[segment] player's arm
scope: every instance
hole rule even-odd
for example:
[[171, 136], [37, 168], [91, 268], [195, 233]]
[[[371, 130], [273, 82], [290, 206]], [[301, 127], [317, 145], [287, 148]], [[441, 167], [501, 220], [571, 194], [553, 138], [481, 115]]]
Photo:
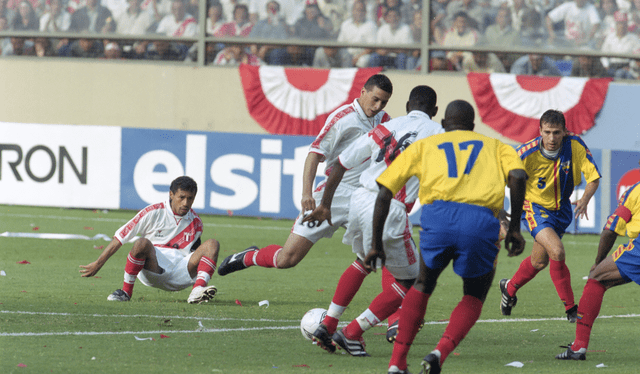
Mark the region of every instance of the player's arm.
[[593, 196], [597, 190], [599, 186], [599, 179], [590, 182], [586, 184], [585, 190], [581, 198], [575, 202], [576, 207], [575, 210], [575, 218], [584, 218], [588, 219], [587, 211], [587, 207], [590, 200]]
[[320, 205], [315, 208], [312, 213], [305, 215], [303, 222], [316, 221], [320, 223], [326, 220], [328, 221], [329, 225], [332, 225], [331, 218], [331, 206], [334, 194], [344, 175], [347, 169], [338, 162], [333, 166], [328, 178], [327, 179]]
[[103, 251], [97, 260], [87, 265], [80, 265], [81, 270], [79, 271], [82, 275], [82, 277], [89, 277], [93, 276], [98, 273], [98, 272], [112, 255], [115, 254], [122, 245], [120, 241], [114, 237], [110, 243]]
[[595, 260], [595, 264], [591, 267], [592, 272], [598, 264], [606, 258], [616, 241], [618, 234], [614, 231], [605, 228], [602, 232], [600, 238], [597, 255]]
[[324, 161], [324, 155], [313, 152], [309, 152], [305, 161], [303, 176], [303, 184], [301, 206], [303, 212], [307, 211], [311, 211], [315, 209], [315, 201], [312, 194], [318, 166], [320, 163]]
[[391, 201], [394, 195], [392, 191], [379, 183], [378, 182], [380, 189], [377, 196], [374, 209], [372, 230], [373, 234], [372, 247], [370, 251], [364, 259], [364, 265], [367, 270], [375, 272], [377, 261], [379, 258], [383, 267], [386, 259], [382, 238], [384, 226], [388, 215]]
[[526, 185], [527, 175], [524, 169], [515, 169], [510, 171], [509, 172], [507, 182], [510, 189], [511, 212], [512, 218], [509, 225], [505, 239], [505, 248], [508, 252], [509, 257], [520, 255], [524, 251], [525, 245], [525, 241], [520, 232], [520, 218], [522, 214]]

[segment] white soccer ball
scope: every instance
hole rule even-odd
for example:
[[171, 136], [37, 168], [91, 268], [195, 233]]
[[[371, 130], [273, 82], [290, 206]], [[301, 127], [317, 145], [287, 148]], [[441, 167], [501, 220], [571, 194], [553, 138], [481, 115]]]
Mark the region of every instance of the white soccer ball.
[[325, 317], [327, 313], [327, 310], [322, 308], [314, 308], [305, 313], [305, 314], [301, 320], [300, 326], [303, 337], [308, 340], [312, 340], [313, 334], [322, 322]]

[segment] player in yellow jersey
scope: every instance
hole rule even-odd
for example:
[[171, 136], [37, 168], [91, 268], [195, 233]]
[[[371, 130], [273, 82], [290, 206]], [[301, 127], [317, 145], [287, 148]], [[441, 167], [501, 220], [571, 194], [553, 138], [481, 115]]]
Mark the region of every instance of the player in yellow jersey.
[[[446, 358], [467, 334], [479, 317], [495, 273], [500, 225], [497, 215], [504, 203], [505, 185], [510, 187], [514, 214], [521, 214], [527, 176], [523, 164], [513, 148], [497, 140], [473, 132], [475, 111], [467, 101], [455, 100], [447, 106], [442, 124], [446, 132], [417, 141], [400, 154], [377, 179], [380, 189], [376, 201], [373, 219], [373, 248], [364, 261], [368, 269], [375, 269], [379, 258], [383, 266], [385, 262], [382, 239], [382, 234], [392, 198], [413, 175], [420, 180], [419, 198], [422, 203], [420, 246], [421, 251], [420, 272], [418, 278], [405, 297], [402, 306], [398, 332], [389, 366], [389, 373], [407, 373], [406, 357], [425, 313], [428, 300], [435, 288], [437, 279], [449, 262], [453, 261], [453, 271], [464, 279], [464, 296], [452, 313], [447, 327], [435, 350], [426, 356], [422, 364], [427, 373], [438, 373]], [[525, 242], [520, 232], [519, 222], [510, 222], [504, 243], [511, 257], [523, 253]]]
[[[532, 254], [522, 261], [517, 271], [511, 279], [500, 280], [501, 298], [501, 313], [509, 316], [517, 301], [516, 292], [549, 264], [550, 275], [559, 296], [564, 305], [567, 318], [573, 324], [576, 320], [578, 306], [574, 302], [569, 269], [565, 263], [565, 252], [561, 239], [573, 218], [570, 197], [576, 184], [580, 184], [582, 172], [587, 182], [584, 193], [575, 203], [575, 218], [587, 216], [587, 205], [599, 186], [601, 175], [591, 154], [585, 143], [577, 136], [567, 132], [563, 113], [555, 110], [548, 110], [540, 118], [540, 136], [518, 147], [517, 151], [525, 166], [529, 179], [527, 183], [526, 198], [523, 210], [522, 221], [529, 229], [534, 240]], [[515, 221], [519, 216], [513, 215]]]
[[[568, 346], [566, 351], [556, 356], [557, 359], [568, 360], [585, 360], [593, 323], [600, 311], [605, 291], [613, 287], [634, 281], [640, 285], [640, 241], [639, 237], [640, 229], [640, 182], [634, 185], [621, 196], [618, 206], [610, 216], [602, 232], [595, 262], [590, 272], [587, 283], [584, 288], [579, 305], [575, 339], [573, 343]], [[608, 256], [618, 236], [626, 235], [630, 238], [628, 244], [620, 245], [612, 255]]]

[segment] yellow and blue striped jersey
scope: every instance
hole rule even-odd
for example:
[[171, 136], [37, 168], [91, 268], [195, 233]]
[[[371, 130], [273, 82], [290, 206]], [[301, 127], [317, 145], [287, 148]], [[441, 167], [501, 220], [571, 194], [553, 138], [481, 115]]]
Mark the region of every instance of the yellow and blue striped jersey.
[[529, 177], [526, 190], [526, 200], [537, 204], [549, 210], [558, 210], [563, 205], [570, 206], [570, 197], [576, 184], [580, 184], [582, 173], [588, 183], [600, 179], [601, 175], [590, 151], [580, 137], [570, 134], [563, 139], [563, 143], [558, 156], [554, 159], [547, 158], [541, 153], [542, 137], [538, 137], [518, 147], [517, 151], [525, 166], [526, 171]]
[[637, 237], [640, 233], [640, 181], [626, 191], [620, 198], [616, 209], [613, 214], [610, 215], [604, 228], [613, 231], [622, 236], [627, 236], [632, 239]]
[[504, 205], [505, 187], [509, 170], [524, 169], [524, 165], [513, 148], [495, 139], [470, 131], [457, 130], [435, 135], [416, 142], [407, 148], [387, 169], [376, 181], [396, 194], [411, 176], [415, 176], [420, 180], [419, 199], [422, 204], [429, 204], [437, 200], [449, 201], [476, 205], [490, 208], [496, 215]]

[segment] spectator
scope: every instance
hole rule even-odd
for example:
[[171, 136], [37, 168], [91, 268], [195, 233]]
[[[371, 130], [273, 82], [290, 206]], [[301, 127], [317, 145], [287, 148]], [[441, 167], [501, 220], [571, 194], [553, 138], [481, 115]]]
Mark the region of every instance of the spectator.
[[308, 40], [318, 40], [330, 38], [333, 27], [330, 20], [321, 13], [316, 0], [307, 0], [303, 17], [302, 17], [294, 24], [294, 35], [296, 38]]
[[35, 56], [40, 57], [46, 57], [57, 56], [57, 54], [54, 50], [52, 46], [51, 40], [47, 38], [36, 38], [34, 42], [34, 48]]
[[118, 43], [111, 41], [106, 44], [104, 48], [104, 58], [107, 59], [122, 59], [122, 50], [119, 45]]
[[[220, 51], [225, 47], [219, 48], [220, 43], [205, 43], [205, 56], [204, 61], [205, 65], [214, 63], [215, 58]], [[193, 44], [189, 50], [185, 59], [185, 62], [194, 63], [198, 61], [198, 44]]]
[[255, 55], [246, 53], [242, 45], [233, 44], [228, 46], [221, 50], [215, 58], [214, 63], [216, 65], [241, 65], [239, 64], [259, 65], [261, 64], [260, 60]]
[[[603, 53], [626, 54], [640, 53], [640, 39], [634, 34], [628, 32], [628, 16], [620, 11], [615, 12], [616, 30], [615, 34], [608, 35], [604, 41], [601, 50]], [[626, 78], [629, 67], [630, 59], [615, 57], [602, 57], [601, 62], [604, 68], [608, 69], [609, 75], [618, 78]]]
[[86, 6], [82, 7], [74, 12], [71, 17], [71, 21], [69, 31], [75, 32], [106, 33], [113, 32], [116, 27], [111, 11], [105, 7], [100, 5], [97, 0], [87, 0]]
[[408, 0], [400, 6], [401, 12], [401, 18], [403, 23], [411, 25], [414, 20], [414, 13], [421, 13], [422, 9], [422, 0]]
[[[366, 6], [364, 1], [360, 0], [353, 1], [351, 18], [344, 21], [341, 26], [337, 41], [345, 43], [369, 43], [373, 45], [376, 41], [376, 35], [377, 29], [375, 23], [366, 19]], [[369, 66], [370, 56], [372, 49], [368, 48], [360, 48], [350, 47], [345, 49], [351, 60], [351, 66], [355, 66], [361, 68]]]
[[15, 31], [39, 31], [39, 22], [33, 7], [30, 2], [24, 0], [19, 3], [17, 15], [14, 17], [11, 28]]
[[578, 56], [573, 59], [572, 70], [571, 68], [570, 76], [575, 77], [582, 77], [599, 78], [611, 76], [607, 72], [598, 58], [594, 56]]
[[117, 34], [130, 35], [141, 35], [146, 34], [149, 29], [154, 22], [153, 15], [149, 12], [142, 11], [141, 5], [143, 0], [128, 0], [130, 6], [124, 11], [116, 16], [116, 21], [117, 25], [116, 30]]
[[[15, 11], [12, 9], [8, 8], [7, 4], [8, 0], [0, 0], [0, 19], [4, 19], [6, 24], [5, 27], [7, 28], [4, 30], [8, 29], [13, 22], [13, 20], [16, 15]], [[4, 29], [0, 29], [1, 32]]]
[[[385, 21], [387, 11], [392, 8], [396, 8], [400, 11], [403, 4], [402, 4], [401, 0], [383, 0], [378, 3], [376, 10], [376, 16], [375, 21], [378, 28], [379, 28], [386, 23], [386, 19]], [[400, 23], [404, 23], [402, 20], [402, 14]]]
[[2, 56], [35, 56], [35, 51], [33, 42], [29, 40], [25, 40], [24, 38], [16, 37], [10, 37], [10, 44], [8, 48], [4, 48], [2, 52]]
[[248, 7], [243, 4], [239, 4], [235, 6], [233, 16], [233, 20], [224, 24], [220, 29], [214, 36], [221, 37], [247, 37], [250, 33], [253, 26], [249, 20], [249, 14]]
[[499, 46], [503, 48], [507, 46], [516, 46], [520, 44], [519, 36], [517, 31], [511, 27], [511, 13], [509, 8], [500, 8], [497, 13], [495, 23], [487, 27], [487, 28], [482, 39], [486, 45], [495, 46]]
[[[156, 33], [172, 37], [194, 37], [197, 33], [197, 21], [193, 16], [185, 11], [185, 4], [184, 0], [173, 0], [171, 8], [171, 14], [164, 17], [158, 25]], [[88, 0], [92, 2], [96, 0]]]
[[59, 53], [64, 57], [89, 58], [95, 58], [103, 56], [103, 46], [100, 41], [95, 39], [91, 39], [81, 38], [82, 39], [75, 40]]
[[543, 56], [538, 54], [529, 54], [521, 57], [515, 61], [511, 67], [510, 73], [518, 75], [527, 75], [550, 76], [560, 76], [561, 74], [556, 65], [554, 60], [547, 56]]
[[471, 72], [492, 73], [505, 73], [506, 71], [500, 59], [493, 53], [481, 51], [476, 51], [471, 54], [471, 56], [465, 54], [462, 64], [462, 70], [467, 73]]
[[[413, 20], [410, 25], [412, 40], [414, 44], [420, 44], [422, 39], [422, 13], [419, 11], [413, 13]], [[410, 54], [407, 59], [407, 63], [406, 70], [414, 70], [421, 65], [421, 50], [414, 50], [409, 52]]]
[[[412, 43], [411, 30], [409, 26], [401, 23], [400, 16], [400, 12], [399, 8], [389, 8], [385, 17], [386, 23], [378, 29], [376, 37], [376, 44], [389, 45], [406, 45]], [[390, 49], [378, 48], [371, 55], [370, 62], [370, 66], [375, 66], [394, 67], [399, 70], [404, 70], [406, 67], [406, 63], [408, 56], [407, 51], [400, 49]]]
[[62, 0], [49, 0], [49, 9], [40, 19], [40, 31], [45, 32], [64, 32], [69, 29], [71, 22], [71, 16], [62, 6]]
[[446, 29], [444, 25], [444, 21], [446, 16], [446, 10], [449, 0], [434, 0], [430, 2], [430, 13], [431, 19], [430, 23], [431, 37], [431, 42], [441, 45], [443, 40]]
[[345, 49], [334, 47], [320, 47], [315, 50], [315, 52], [312, 66], [318, 68], [342, 68], [351, 67], [351, 61], [350, 56]]
[[[280, 11], [280, 3], [274, 0], [270, 0], [266, 5], [268, 17], [259, 21], [253, 27], [249, 36], [251, 38], [258, 38], [278, 40], [284, 40], [288, 38], [288, 30], [284, 19]], [[261, 60], [272, 65], [286, 65], [290, 59], [290, 57], [285, 47], [278, 45], [272, 45], [267, 44], [263, 45], [251, 45], [251, 53], [256, 55]]]
[[[430, 54], [430, 62], [429, 60], [430, 65], [429, 70], [432, 71], [455, 71], [455, 68], [449, 59], [446, 58], [446, 51], [431, 51]], [[421, 66], [419, 66], [415, 69], [421, 70]]]
[[522, 16], [520, 32], [519, 33], [520, 45], [524, 47], [543, 48], [546, 44], [544, 30], [542, 27], [542, 19], [539, 13], [532, 9], [528, 9]]
[[[469, 26], [468, 22], [469, 18], [465, 12], [461, 11], [454, 16], [454, 22], [453, 26], [445, 35], [443, 42], [443, 46], [454, 46], [467, 47], [476, 45], [479, 39], [478, 32]], [[465, 55], [471, 58], [470, 52], [458, 51], [449, 51], [447, 54], [447, 58], [451, 61], [456, 70], [462, 70], [462, 61]]]
[[447, 16], [444, 23], [446, 30], [452, 27], [458, 14], [461, 12], [465, 13], [467, 17], [467, 24], [472, 28], [480, 31], [484, 31], [487, 14], [486, 10], [477, 3], [476, 0], [451, 0], [447, 6]]
[[629, 31], [637, 35], [640, 34], [640, 0], [631, 0], [630, 7], [627, 13], [629, 18]]
[[216, 35], [220, 30], [224, 24], [222, 4], [216, 1], [212, 2], [208, 9], [206, 23], [206, 35], [209, 36]]
[[224, 13], [224, 19], [228, 22], [234, 19], [234, 11], [236, 6], [241, 4], [248, 5], [249, 1], [250, 0], [219, 0], [222, 5]]
[[[507, 3], [511, 13], [512, 22], [511, 23], [513, 28], [517, 31], [521, 31], [522, 28], [523, 18], [529, 11], [535, 11], [534, 9], [526, 5], [525, 0], [508, 0]], [[539, 19], [541, 17], [540, 13], [536, 11], [536, 13]]]
[[616, 33], [616, 22], [614, 18], [614, 14], [618, 11], [618, 6], [615, 0], [602, 0], [601, 4], [600, 15], [602, 21], [600, 26], [595, 36], [596, 38], [596, 45], [597, 49], [601, 49], [603, 41], [608, 35]]
[[343, 0], [318, 0], [318, 5], [321, 13], [327, 17], [331, 22], [333, 28], [331, 33], [332, 39], [338, 36], [340, 26], [347, 16], [345, 16], [347, 12]]
[[[549, 44], [553, 45], [555, 43], [561, 46], [573, 47], [588, 46], [592, 48], [595, 47], [594, 40], [594, 36], [600, 26], [600, 18], [596, 8], [586, 0], [574, 0], [562, 4], [555, 8], [547, 14], [546, 21], [546, 25], [549, 36]], [[564, 28], [564, 37], [556, 42], [557, 36], [553, 24], [563, 22]]]
[[152, 42], [146, 50], [142, 57], [146, 60], [167, 61], [184, 61], [186, 53], [175, 44], [165, 40], [157, 40]]
[[[7, 51], [11, 50], [11, 43], [10, 38], [6, 37], [4, 38], [0, 38], [0, 55], [5, 55], [4, 52]], [[9, 26], [6, 18], [2, 16], [0, 16], [0, 32], [8, 30]], [[0, 0], [1, 3], [2, 0]]]

